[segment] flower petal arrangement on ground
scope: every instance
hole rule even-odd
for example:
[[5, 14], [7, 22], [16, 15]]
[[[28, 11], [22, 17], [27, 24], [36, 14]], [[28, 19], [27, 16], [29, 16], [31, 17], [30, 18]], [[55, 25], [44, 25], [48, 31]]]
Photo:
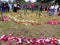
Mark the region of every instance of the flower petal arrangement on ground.
[[47, 23], [47, 24], [56, 25], [60, 23], [60, 22], [59, 22], [55, 19], [53, 19], [48, 22]]
[[[8, 15], [10, 16], [4, 16], [3, 20], [4, 18], [4, 21], [10, 21], [10, 20], [14, 22], [19, 24], [23, 24], [27, 26], [31, 25], [36, 26], [42, 25], [41, 24], [38, 20], [28, 19], [20, 19], [16, 18], [19, 17], [14, 15], [15, 16]], [[45, 23], [48, 24], [55, 25], [60, 24], [60, 22], [56, 19], [51, 19], [51, 20], [46, 23], [47, 22], [43, 22], [44, 25]], [[43, 18], [41, 17], [40, 16], [41, 19], [40, 20]], [[46, 18], [45, 16], [44, 18]]]
[[19, 38], [18, 37], [13, 35], [14, 34], [11, 34], [7, 35], [2, 35], [0, 38], [0, 43], [1, 41], [8, 42], [9, 45], [12, 45], [13, 42], [16, 41], [16, 45], [23, 45], [23, 43], [26, 43], [26, 45], [41, 45], [44, 44], [42, 45], [47, 44], [45, 45], [49, 44], [51, 45], [52, 44], [56, 45], [60, 44], [60, 38], [52, 37], [54, 38], [46, 38], [42, 37], [38, 38], [27, 38], [23, 37]]
[[[17, 18], [14, 16], [9, 15], [8, 17], [13, 21], [20, 24], [31, 25], [39, 25], [41, 24], [37, 21], [32, 20], [28, 19], [21, 19], [21, 20]], [[4, 19], [5, 21], [5, 18]]]

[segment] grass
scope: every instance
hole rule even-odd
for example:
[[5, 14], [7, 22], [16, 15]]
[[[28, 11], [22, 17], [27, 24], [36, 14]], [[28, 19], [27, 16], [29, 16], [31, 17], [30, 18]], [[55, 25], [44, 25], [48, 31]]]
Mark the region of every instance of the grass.
[[[60, 24], [54, 25], [44, 24], [44, 23], [49, 21], [53, 19], [57, 19], [60, 23], [60, 16], [51, 16], [53, 17], [48, 16], [48, 13], [44, 12], [43, 11], [42, 16], [36, 15], [36, 11], [32, 13], [31, 11], [28, 11], [27, 14], [24, 14], [24, 13], [21, 9], [20, 13], [24, 16], [20, 17], [21, 16], [17, 13], [18, 14], [13, 14], [13, 12], [5, 13], [3, 13], [3, 16], [6, 16], [11, 15], [11, 17], [15, 17], [20, 20], [24, 20], [22, 19], [27, 20], [32, 20], [37, 21], [42, 24], [37, 26], [38, 25], [31, 25], [19, 24], [12, 21], [6, 21], [8, 22], [0, 21], [0, 36], [4, 35], [5, 33], [5, 35], [12, 34], [13, 34], [18, 37], [22, 37], [33, 38], [38, 38], [42, 36], [43, 34], [45, 38], [46, 37], [52, 37], [53, 36], [60, 37]], [[0, 40], [0, 45], [8, 45], [8, 42], [1, 42]], [[16, 45], [16, 41], [15, 43], [14, 41], [12, 45]], [[23, 44], [25, 45], [25, 43]]]
[[[30, 20], [34, 20], [39, 22], [40, 24], [41, 22], [41, 25], [37, 26], [33, 25], [35, 26], [31, 25], [28, 26], [23, 24], [18, 24], [12, 21], [5, 22], [1, 21], [0, 22], [0, 36], [4, 34], [10, 34], [11, 33], [19, 37], [25, 37], [34, 38], [32, 37], [36, 38], [39, 38], [43, 33], [45, 37], [52, 37], [54, 35], [58, 37], [60, 37], [60, 24], [56, 25], [43, 24], [43, 23], [47, 22], [52, 19], [57, 19], [60, 23], [60, 16], [53, 16], [51, 17], [47, 15], [45, 18], [45, 14], [48, 14], [46, 12], [44, 13], [43, 11], [43, 16], [40, 16], [40, 18], [37, 14], [36, 16], [36, 11], [32, 13], [31, 11], [28, 11], [27, 14], [23, 14], [23, 13], [23, 11], [19, 12], [22, 13], [23, 15], [22, 18], [18, 16], [17, 15], [19, 14], [15, 15], [11, 15], [14, 17], [17, 16], [16, 18], [20, 20], [24, 20], [22, 19], [27, 20], [27, 19]], [[3, 13], [3, 15], [7, 16], [11, 14], [10, 12], [8, 13]], [[12, 11], [12, 13], [13, 13], [13, 12]]]

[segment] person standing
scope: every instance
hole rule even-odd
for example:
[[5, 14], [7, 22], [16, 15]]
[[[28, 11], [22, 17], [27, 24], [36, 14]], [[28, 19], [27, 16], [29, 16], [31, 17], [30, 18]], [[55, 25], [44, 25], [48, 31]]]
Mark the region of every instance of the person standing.
[[32, 2], [31, 7], [32, 12], [34, 12], [35, 4], [33, 3]]
[[54, 15], [54, 5], [51, 5], [50, 8], [50, 16]]
[[27, 4], [24, 4], [23, 6], [24, 14], [28, 13], [27, 12]]
[[59, 6], [57, 2], [56, 5], [54, 7], [54, 15], [57, 15]]
[[9, 12], [10, 8], [9, 10], [9, 5], [7, 1], [5, 4], [6, 8], [5, 6], [6, 12]]
[[5, 6], [3, 2], [1, 7], [2, 9], [1, 8], [2, 12], [5, 12]]
[[60, 8], [59, 6], [58, 12], [58, 16], [60, 16]]
[[41, 3], [44, 3], [44, 0], [41, 0]]
[[39, 13], [41, 11], [42, 13], [43, 10], [43, 6], [41, 4], [39, 7]]
[[17, 4], [17, 10], [20, 10], [20, 6], [21, 6], [19, 2]]
[[10, 12], [12, 9], [12, 4], [10, 2], [8, 5], [9, 7]]
[[15, 2], [13, 11], [16, 12], [17, 12], [17, 4]]

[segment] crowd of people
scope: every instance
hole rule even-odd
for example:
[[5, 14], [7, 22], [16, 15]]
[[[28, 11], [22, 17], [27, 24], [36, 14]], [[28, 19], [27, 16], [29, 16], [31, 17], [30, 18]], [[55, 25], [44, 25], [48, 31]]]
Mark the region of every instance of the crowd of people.
[[55, 5], [51, 5], [50, 8], [50, 15], [56, 15], [58, 12], [59, 6], [57, 2]]
[[53, 45], [51, 44], [56, 45], [60, 44], [60, 38], [53, 37], [51, 38], [44, 38], [42, 35], [41, 38], [27, 38], [23, 37], [19, 38], [18, 37], [13, 35], [14, 34], [10, 34], [8, 35], [2, 35], [0, 38], [0, 42], [5, 41], [3, 42], [8, 42], [9, 45], [13, 45], [12, 44], [15, 40], [16, 44], [17, 45], [23, 45], [23, 43], [26, 43], [24, 45], [26, 44], [27, 45], [49, 45], [47, 44]]
[[30, 11], [34, 12], [34, 10], [38, 10], [42, 12], [43, 11], [45, 11], [50, 12], [50, 14], [49, 12], [50, 16], [58, 14], [60, 15], [60, 9], [59, 11], [60, 5], [59, 7], [58, 3], [52, 5], [51, 3], [51, 5], [43, 4], [37, 4], [31, 3], [30, 5], [26, 4], [21, 5], [19, 2], [12, 3], [4, 2], [0, 2], [0, 7], [2, 10], [0, 11], [5, 12], [7, 11], [8, 12], [11, 10], [13, 10], [13, 12], [17, 12], [19, 10], [24, 10], [24, 12], [27, 12], [27, 9], [32, 10]]

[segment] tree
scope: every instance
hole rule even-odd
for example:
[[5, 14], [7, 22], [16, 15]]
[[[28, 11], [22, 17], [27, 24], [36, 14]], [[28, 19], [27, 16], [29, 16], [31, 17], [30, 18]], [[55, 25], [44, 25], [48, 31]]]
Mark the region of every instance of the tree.
[[40, 2], [40, 0], [37, 0], [37, 2]]
[[[53, 0], [51, 0], [44, 0], [44, 2], [49, 2]], [[40, 2], [42, 0], [37, 0], [37, 2]]]
[[55, 2], [60, 4], [60, 0], [55, 0], [57, 1]]

